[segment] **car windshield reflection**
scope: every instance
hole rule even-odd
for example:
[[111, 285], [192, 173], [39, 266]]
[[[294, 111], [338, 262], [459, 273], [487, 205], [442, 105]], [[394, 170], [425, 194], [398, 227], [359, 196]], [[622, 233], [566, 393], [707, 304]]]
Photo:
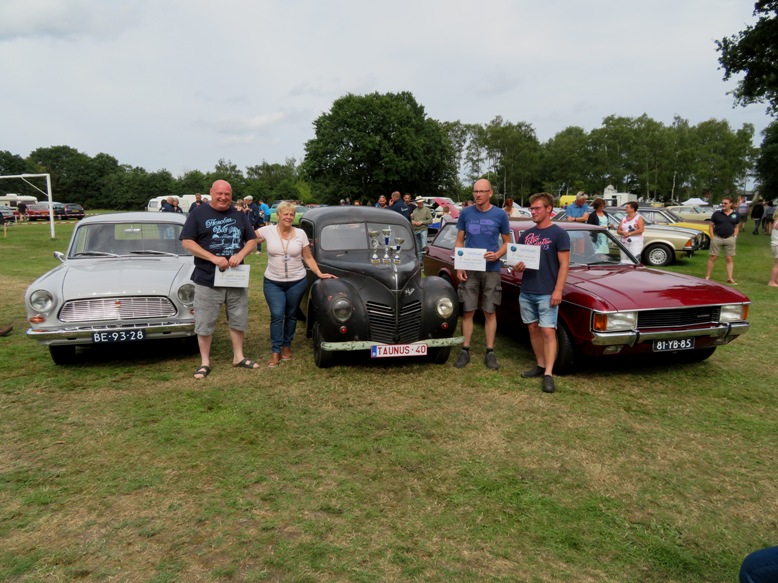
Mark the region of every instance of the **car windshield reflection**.
[[178, 239], [183, 225], [168, 223], [113, 223], [109, 224], [92, 224], [79, 227], [74, 237], [68, 257], [106, 257], [129, 256], [137, 257], [145, 255], [152, 256], [168, 256], [188, 255]]
[[414, 238], [409, 227], [395, 224], [390, 225], [375, 223], [356, 222], [352, 223], [331, 224], [324, 227], [321, 233], [321, 250], [326, 251], [345, 251], [374, 249], [371, 240], [371, 233], [380, 247], [386, 244], [385, 238], [389, 239], [388, 244], [393, 246], [398, 238], [403, 240], [401, 246], [401, 250], [414, 250]]
[[571, 267], [580, 266], [611, 265], [636, 265], [640, 262], [635, 260], [614, 236], [607, 230], [593, 229], [589, 230], [567, 230], [570, 240], [570, 263]]

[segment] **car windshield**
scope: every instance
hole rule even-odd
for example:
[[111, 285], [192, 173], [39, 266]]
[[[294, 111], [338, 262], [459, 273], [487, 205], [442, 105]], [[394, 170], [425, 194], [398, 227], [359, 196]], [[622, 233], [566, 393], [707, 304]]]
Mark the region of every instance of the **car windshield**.
[[355, 222], [327, 225], [322, 229], [320, 246], [323, 251], [336, 251], [365, 250], [372, 249], [371, 238], [375, 240], [379, 248], [386, 246], [386, 237], [393, 248], [399, 241], [402, 250], [414, 250], [414, 237], [410, 230], [410, 226], [399, 225], [395, 224], [391, 225], [376, 223]]
[[581, 266], [609, 265], [620, 264], [634, 265], [638, 263], [625, 254], [623, 260], [621, 251], [627, 251], [608, 230], [593, 229], [589, 230], [567, 230], [570, 240], [570, 267]]
[[81, 225], [76, 231], [68, 257], [115, 256], [174, 255], [188, 255], [178, 238], [182, 229], [182, 224], [166, 223], [95, 223], [97, 224]]

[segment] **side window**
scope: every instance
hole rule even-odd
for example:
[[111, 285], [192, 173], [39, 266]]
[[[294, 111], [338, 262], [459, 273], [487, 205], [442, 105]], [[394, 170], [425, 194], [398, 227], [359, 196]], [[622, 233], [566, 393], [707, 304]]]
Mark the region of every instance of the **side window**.
[[455, 223], [447, 223], [437, 235], [432, 244], [437, 247], [450, 250], [454, 248], [457, 236], [457, 229]]
[[309, 221], [303, 219], [300, 223], [300, 227], [305, 233], [309, 240], [309, 241], [313, 242], [314, 238], [314, 233], [313, 224]]

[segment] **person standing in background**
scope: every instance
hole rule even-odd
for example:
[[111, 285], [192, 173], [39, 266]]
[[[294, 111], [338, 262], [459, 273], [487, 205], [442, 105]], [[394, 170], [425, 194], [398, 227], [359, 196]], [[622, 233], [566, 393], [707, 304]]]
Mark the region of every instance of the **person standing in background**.
[[710, 280], [716, 260], [719, 254], [724, 254], [727, 279], [727, 284], [738, 285], [733, 278], [733, 258], [736, 254], [736, 241], [742, 216], [733, 209], [733, 202], [729, 196], [725, 196], [722, 201], [722, 210], [713, 212], [710, 220], [709, 231], [711, 242], [709, 252], [709, 257], [705, 279]]

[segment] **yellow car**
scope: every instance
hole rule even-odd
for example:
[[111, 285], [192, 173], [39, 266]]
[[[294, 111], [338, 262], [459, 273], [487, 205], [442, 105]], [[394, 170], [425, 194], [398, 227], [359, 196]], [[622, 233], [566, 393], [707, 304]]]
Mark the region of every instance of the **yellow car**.
[[710, 222], [705, 220], [685, 220], [670, 210], [663, 208], [639, 207], [638, 212], [648, 222], [654, 224], [688, 228], [700, 231], [704, 234], [700, 248], [707, 249], [710, 247], [710, 241], [709, 228]]

